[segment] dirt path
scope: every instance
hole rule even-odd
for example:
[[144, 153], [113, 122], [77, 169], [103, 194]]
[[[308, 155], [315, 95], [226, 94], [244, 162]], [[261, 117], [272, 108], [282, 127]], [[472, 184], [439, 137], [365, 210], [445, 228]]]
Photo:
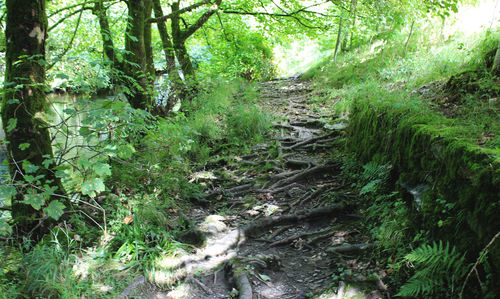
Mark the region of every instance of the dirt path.
[[[199, 172], [200, 177], [208, 173], [213, 178], [207, 182], [210, 190], [199, 199], [206, 206], [191, 210], [188, 216], [196, 223], [198, 228], [185, 235], [186, 240], [196, 244], [199, 236], [206, 236], [205, 246], [193, 252], [165, 262], [149, 279], [161, 285], [178, 285], [172, 291], [163, 293], [139, 279], [136, 284], [123, 292], [124, 297], [132, 297], [139, 294], [150, 298], [305, 298], [311, 297], [330, 298], [349, 298], [353, 296], [381, 299], [386, 287], [382, 281], [370, 274], [377, 273], [377, 262], [370, 256], [373, 246], [368, 234], [359, 223], [360, 216], [356, 214], [356, 195], [349, 190], [348, 184], [340, 175], [342, 165], [336, 158], [335, 151], [342, 148], [341, 140], [346, 120], [333, 120], [328, 110], [310, 103], [309, 99], [314, 95], [309, 84], [294, 78], [263, 83], [260, 87], [263, 108], [277, 115], [280, 120], [275, 125], [277, 133], [275, 138], [256, 146], [252, 154], [242, 157], [231, 157], [231, 161], [222, 160], [207, 166]], [[357, 286], [345, 288], [346, 284]]]

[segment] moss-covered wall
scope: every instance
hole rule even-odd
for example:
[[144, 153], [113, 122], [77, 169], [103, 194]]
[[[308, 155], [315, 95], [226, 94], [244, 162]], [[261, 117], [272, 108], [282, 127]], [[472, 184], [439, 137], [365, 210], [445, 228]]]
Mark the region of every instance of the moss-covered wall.
[[[383, 98], [375, 99], [364, 96], [354, 101], [351, 107], [349, 134], [347, 146], [349, 150], [355, 152], [365, 162], [373, 160], [382, 163], [391, 162], [401, 180], [408, 184], [426, 183], [431, 186], [424, 196], [421, 209], [414, 212], [419, 214], [419, 229], [429, 230], [435, 239], [448, 240], [467, 253], [473, 260], [500, 229], [500, 154], [497, 150], [482, 148], [465, 137], [459, 137], [461, 128], [454, 120], [446, 119], [438, 114], [417, 109], [410, 104], [398, 103], [392, 100], [387, 101]], [[493, 265], [500, 265], [500, 242], [496, 242], [488, 257]], [[495, 280], [500, 282], [500, 269], [496, 269]]]

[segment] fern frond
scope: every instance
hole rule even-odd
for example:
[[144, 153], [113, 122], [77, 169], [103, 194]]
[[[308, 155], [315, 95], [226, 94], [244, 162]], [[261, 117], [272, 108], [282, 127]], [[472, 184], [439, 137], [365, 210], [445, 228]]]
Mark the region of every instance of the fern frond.
[[398, 295], [403, 296], [407, 296], [430, 295], [440, 291], [448, 294], [452, 284], [463, 277], [466, 271], [465, 262], [465, 254], [460, 254], [454, 245], [451, 248], [448, 242], [444, 243], [440, 240], [439, 243], [433, 242], [432, 246], [427, 244], [422, 245], [405, 256], [406, 260], [415, 264], [417, 269], [414, 275], [402, 286]]

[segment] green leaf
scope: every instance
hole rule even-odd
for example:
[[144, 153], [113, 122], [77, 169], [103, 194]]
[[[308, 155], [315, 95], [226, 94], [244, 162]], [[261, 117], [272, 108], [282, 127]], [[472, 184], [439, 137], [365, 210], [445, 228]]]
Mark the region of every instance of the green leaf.
[[88, 195], [91, 197], [95, 197], [97, 192], [101, 192], [105, 190], [105, 186], [102, 179], [98, 178], [94, 178], [94, 179], [87, 181], [84, 182], [81, 186], [81, 191], [83, 195]]
[[6, 201], [7, 200], [9, 200], [15, 196], [17, 192], [16, 188], [12, 185], [0, 185], [0, 198]]
[[12, 231], [12, 229], [9, 225], [5, 220], [4, 218], [0, 218], [0, 236], [5, 236], [9, 235]]
[[14, 130], [17, 126], [17, 118], [10, 118], [8, 121], [7, 126], [6, 128], [9, 133]]
[[59, 73], [55, 75], [56, 78], [63, 79], [69, 79], [69, 76], [65, 74], [61, 73]]
[[30, 174], [36, 173], [40, 168], [39, 166], [33, 164], [26, 160], [24, 160], [22, 165], [25, 172], [25, 173]]
[[84, 137], [86, 137], [93, 133], [92, 132], [88, 127], [81, 127], [79, 130], [80, 135]]
[[7, 104], [11, 105], [9, 104], [18, 104], [21, 102], [17, 99], [10, 99], [12, 100], [8, 100], [7, 103]]
[[34, 209], [39, 210], [43, 205], [45, 201], [45, 200], [42, 194], [36, 193], [35, 191], [31, 190], [25, 195], [25, 199], [22, 201], [24, 204], [31, 205]]
[[35, 181], [35, 177], [31, 175], [24, 175], [24, 180], [29, 183], [33, 183]]
[[51, 202], [50, 203], [47, 207], [43, 209], [44, 213], [48, 215], [50, 217], [56, 220], [57, 220], [63, 215], [64, 211], [65, 205], [60, 202], [56, 200], [55, 200]]
[[54, 163], [54, 159], [48, 158], [49, 159], [45, 159], [42, 163], [42, 164], [45, 168], [49, 168], [50, 165]]
[[110, 165], [106, 163], [102, 163], [98, 162], [93, 167], [93, 168], [97, 175], [103, 177], [111, 175], [111, 167]]
[[269, 281], [272, 279], [268, 276], [263, 274], [258, 274], [261, 279], [265, 281]]
[[86, 169], [90, 168], [91, 167], [91, 163], [89, 161], [87, 157], [82, 157], [77, 160], [77, 165], [78, 165]]
[[120, 145], [117, 150], [118, 152], [118, 157], [122, 159], [128, 159], [132, 157], [132, 156], [135, 152], [135, 148], [130, 144], [125, 144], [127, 145]]
[[23, 151], [29, 148], [30, 147], [30, 143], [23, 143], [19, 145], [18, 148], [22, 151]]

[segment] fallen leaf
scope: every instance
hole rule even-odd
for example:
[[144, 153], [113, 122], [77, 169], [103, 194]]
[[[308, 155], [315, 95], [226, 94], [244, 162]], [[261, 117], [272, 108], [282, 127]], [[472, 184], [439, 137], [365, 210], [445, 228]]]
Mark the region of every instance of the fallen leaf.
[[127, 225], [131, 223], [133, 220], [133, 216], [128, 216], [124, 218], [123, 223], [127, 224]]

